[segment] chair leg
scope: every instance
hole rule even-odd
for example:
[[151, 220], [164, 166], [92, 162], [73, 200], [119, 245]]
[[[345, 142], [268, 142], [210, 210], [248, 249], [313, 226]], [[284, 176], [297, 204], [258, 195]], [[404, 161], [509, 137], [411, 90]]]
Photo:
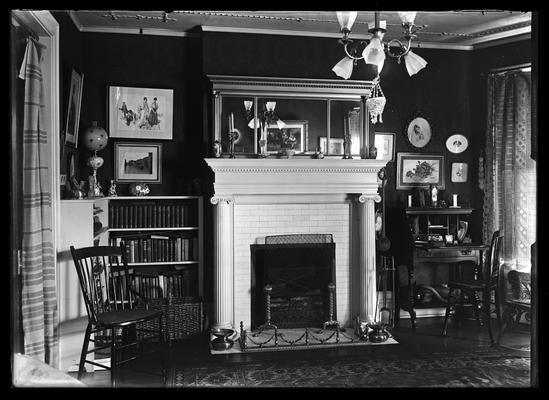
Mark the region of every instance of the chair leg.
[[78, 372], [78, 380], [81, 380], [82, 377], [85, 369], [85, 361], [87, 357], [87, 353], [89, 345], [90, 337], [92, 329], [92, 324], [88, 323], [85, 334], [81, 353]]
[[111, 352], [110, 356], [111, 378], [111, 386], [116, 388], [118, 369], [118, 351], [116, 343], [116, 329], [111, 327]]
[[164, 386], [167, 382], [167, 374], [166, 357], [166, 353], [164, 337], [163, 326], [163, 318], [162, 314], [159, 318], [159, 348], [161, 359], [161, 363], [162, 375]]
[[483, 299], [485, 311], [486, 324], [488, 325], [488, 329], [491, 347], [495, 344], [493, 334], [491, 320], [491, 314], [490, 305], [491, 291], [487, 289], [483, 293], [483, 295], [484, 299]]
[[442, 336], [446, 336], [448, 319], [451, 307], [452, 307], [452, 300], [451, 302], [453, 291], [455, 290], [452, 288], [450, 288], [448, 295], [446, 311], [445, 312], [445, 316], [443, 328], [441, 335]]

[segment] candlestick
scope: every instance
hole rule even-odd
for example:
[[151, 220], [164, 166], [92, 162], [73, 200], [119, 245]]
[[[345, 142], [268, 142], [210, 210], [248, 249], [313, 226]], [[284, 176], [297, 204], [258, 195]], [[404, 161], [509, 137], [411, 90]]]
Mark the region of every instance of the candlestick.
[[412, 207], [412, 195], [408, 195], [408, 207]]
[[457, 201], [457, 199], [458, 195], [456, 194], [451, 195], [453, 196], [453, 207], [457, 207], [458, 206]]

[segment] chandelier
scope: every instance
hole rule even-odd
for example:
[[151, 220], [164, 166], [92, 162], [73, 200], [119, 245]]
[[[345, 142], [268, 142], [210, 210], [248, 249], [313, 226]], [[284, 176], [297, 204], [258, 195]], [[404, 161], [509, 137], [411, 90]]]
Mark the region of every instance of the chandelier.
[[[357, 65], [358, 60], [363, 59], [366, 64], [376, 65], [379, 76], [385, 62], [386, 54], [397, 59], [399, 65], [402, 57], [404, 59], [407, 71], [410, 76], [415, 74], [425, 67], [427, 63], [423, 58], [412, 52], [411, 48], [412, 40], [417, 37], [416, 32], [425, 27], [415, 25], [414, 22], [417, 12], [398, 12], [404, 30], [403, 41], [397, 39], [393, 39], [386, 43], [382, 42], [386, 31], [386, 21], [380, 21], [379, 17], [380, 13], [376, 11], [374, 24], [368, 23], [368, 32], [372, 34], [371, 40], [367, 41], [355, 42], [349, 38], [350, 32], [358, 13], [357, 11], [337, 11], [337, 16], [343, 36], [339, 41], [343, 46], [346, 56], [332, 68], [335, 74], [345, 79], [349, 79], [352, 73], [354, 65]], [[364, 46], [362, 52], [359, 51]]]

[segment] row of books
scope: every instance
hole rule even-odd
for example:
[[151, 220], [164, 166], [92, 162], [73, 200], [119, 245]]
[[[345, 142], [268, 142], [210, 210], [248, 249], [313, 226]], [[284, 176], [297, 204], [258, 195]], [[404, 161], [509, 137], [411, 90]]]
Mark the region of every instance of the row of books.
[[126, 258], [129, 263], [171, 262], [184, 261], [198, 261], [198, 237], [186, 237], [170, 235], [162, 235], [150, 234], [152, 235], [128, 236], [115, 236], [110, 238], [111, 246], [119, 246], [123, 241], [126, 252]]
[[163, 204], [152, 202], [141, 202], [140, 200], [139, 204], [133, 203], [110, 204], [109, 209], [109, 226], [112, 228], [147, 228], [198, 226], [196, 203], [175, 203]]
[[136, 274], [134, 277], [134, 289], [149, 299], [167, 299], [177, 297], [194, 297], [198, 296], [198, 278], [196, 269], [192, 268], [187, 268], [176, 272], [168, 272], [158, 275]]

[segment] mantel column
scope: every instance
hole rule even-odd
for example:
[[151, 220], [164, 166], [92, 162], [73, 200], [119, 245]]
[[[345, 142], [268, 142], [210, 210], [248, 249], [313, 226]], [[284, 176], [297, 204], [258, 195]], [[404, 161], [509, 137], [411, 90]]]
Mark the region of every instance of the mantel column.
[[375, 308], [377, 301], [376, 274], [375, 225], [375, 207], [374, 202], [378, 202], [382, 199], [376, 194], [363, 194], [358, 198], [359, 220], [359, 246], [360, 250], [359, 261], [360, 298], [359, 317], [361, 323], [370, 323], [375, 321]]
[[232, 323], [234, 307], [233, 302], [234, 275], [233, 258], [233, 233], [234, 199], [229, 197], [218, 197], [214, 196], [209, 200], [214, 206], [214, 258], [213, 262], [214, 274], [214, 297], [213, 302], [214, 308], [213, 312], [214, 318], [213, 328], [234, 328]]

